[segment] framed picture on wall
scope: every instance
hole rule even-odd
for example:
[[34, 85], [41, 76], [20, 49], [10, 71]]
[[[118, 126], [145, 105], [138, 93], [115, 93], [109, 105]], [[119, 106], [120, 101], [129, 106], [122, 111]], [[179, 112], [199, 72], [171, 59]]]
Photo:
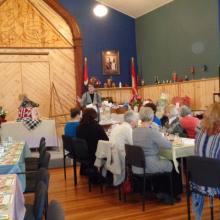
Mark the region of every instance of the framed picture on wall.
[[119, 55], [119, 51], [113, 50], [109, 51], [103, 51], [102, 54], [102, 58], [103, 74], [106, 75], [119, 75], [120, 73], [120, 64]]

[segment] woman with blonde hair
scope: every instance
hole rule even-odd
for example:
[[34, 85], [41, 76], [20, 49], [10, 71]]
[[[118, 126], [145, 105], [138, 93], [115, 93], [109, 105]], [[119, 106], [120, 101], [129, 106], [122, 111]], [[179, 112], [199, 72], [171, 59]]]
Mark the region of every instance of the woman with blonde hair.
[[[215, 103], [210, 105], [204, 115], [204, 117], [202, 121], [201, 122], [201, 128], [197, 135], [196, 134], [195, 147], [195, 154], [199, 156], [204, 157], [220, 159], [220, 103]], [[192, 197], [193, 201], [194, 209], [196, 214], [196, 218], [197, 220], [201, 219], [204, 200], [203, 196], [199, 194], [193, 193]], [[196, 185], [196, 189], [203, 194], [207, 194], [220, 196], [220, 188], [216, 188], [204, 187]]]

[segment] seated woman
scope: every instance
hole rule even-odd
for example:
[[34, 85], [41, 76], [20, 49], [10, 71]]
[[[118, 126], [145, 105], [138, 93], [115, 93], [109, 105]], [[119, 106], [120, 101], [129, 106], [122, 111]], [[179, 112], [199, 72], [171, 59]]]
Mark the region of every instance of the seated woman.
[[[204, 116], [203, 120], [201, 122], [201, 128], [199, 132], [196, 136], [195, 146], [196, 150], [196, 155], [203, 157], [215, 158], [220, 159], [220, 107], [220, 103], [215, 103], [210, 106], [209, 107], [205, 113]], [[204, 200], [203, 196], [199, 194], [193, 193], [192, 197], [193, 201], [194, 209], [196, 213], [196, 219], [201, 219], [202, 212]], [[201, 193], [220, 196], [220, 188], [207, 188], [199, 186], [195, 186], [197, 190], [201, 192]]]
[[77, 108], [74, 108], [70, 109], [70, 116], [72, 119], [72, 120], [66, 123], [64, 130], [64, 135], [71, 137], [76, 137], [76, 130], [79, 125], [80, 117], [80, 109], [76, 107]]
[[183, 129], [185, 129], [186, 132], [188, 137], [191, 138], [195, 138], [196, 133], [196, 129], [199, 125], [200, 121], [198, 118], [192, 116], [192, 114], [190, 108], [184, 105], [180, 107], [180, 116], [181, 116], [180, 120], [180, 124]]
[[[178, 195], [182, 192], [181, 176], [176, 173], [172, 163], [167, 159], [161, 159], [159, 155], [159, 147], [168, 148], [172, 147], [171, 143], [165, 138], [155, 129], [151, 125], [153, 120], [154, 114], [153, 110], [148, 107], [141, 107], [139, 114], [139, 117], [142, 123], [140, 127], [134, 129], [133, 134], [133, 141], [134, 145], [137, 145], [142, 147], [144, 151], [146, 164], [146, 173], [155, 173], [160, 172], [160, 173], [173, 171], [174, 185], [174, 194]], [[169, 192], [169, 183], [168, 178], [163, 180], [161, 178], [156, 181], [154, 186], [160, 192]], [[140, 168], [134, 167], [132, 169], [134, 173], [140, 174], [144, 171]]]
[[153, 122], [158, 126], [161, 127], [162, 126], [161, 123], [160, 119], [156, 116], [157, 108], [155, 104], [151, 102], [149, 102], [145, 104], [144, 107], [149, 107], [153, 110], [154, 114]]
[[169, 121], [168, 122], [165, 126], [167, 128], [167, 132], [170, 134], [179, 134], [180, 137], [187, 137], [186, 131], [181, 127], [179, 119], [179, 114], [178, 110], [175, 105], [171, 104], [167, 106], [166, 105], [164, 114], [168, 117]]
[[94, 109], [90, 108], [86, 108], [83, 113], [82, 118], [76, 132], [76, 136], [79, 138], [86, 140], [88, 146], [89, 154], [89, 158], [91, 163], [94, 164], [95, 158], [96, 160], [95, 153], [97, 148], [97, 144], [99, 140], [108, 140], [108, 137], [105, 132], [102, 126], [99, 125], [97, 121], [97, 113]]

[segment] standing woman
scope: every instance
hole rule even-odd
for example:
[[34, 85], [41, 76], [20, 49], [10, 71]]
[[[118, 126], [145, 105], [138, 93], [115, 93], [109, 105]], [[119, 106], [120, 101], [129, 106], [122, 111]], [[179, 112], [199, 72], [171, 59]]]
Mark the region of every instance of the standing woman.
[[[196, 155], [203, 157], [213, 158], [220, 159], [220, 103], [215, 103], [210, 106], [209, 106], [207, 111], [205, 112], [203, 120], [201, 122], [201, 129], [196, 136], [195, 144], [196, 150]], [[199, 194], [194, 193], [192, 194], [193, 204], [197, 220], [200, 220], [202, 216], [203, 205], [204, 203], [204, 198], [203, 196]], [[196, 189], [200, 192], [206, 194], [215, 195], [220, 196], [220, 188], [216, 188], [204, 187], [196, 185]]]
[[90, 104], [92, 104], [96, 106], [101, 106], [101, 96], [96, 92], [93, 84], [89, 83], [88, 86], [88, 91], [83, 94], [82, 97], [83, 98], [77, 97], [78, 102], [79, 102], [81, 107], [85, 107]]

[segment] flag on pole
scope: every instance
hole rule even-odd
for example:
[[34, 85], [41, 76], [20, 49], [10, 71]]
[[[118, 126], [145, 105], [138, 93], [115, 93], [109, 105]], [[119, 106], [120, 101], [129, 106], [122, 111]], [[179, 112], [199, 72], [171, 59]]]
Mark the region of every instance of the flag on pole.
[[132, 85], [132, 92], [133, 96], [134, 96], [138, 95], [137, 80], [137, 75], [135, 70], [135, 66], [134, 59], [132, 56], [131, 61], [131, 71]]
[[84, 70], [83, 74], [84, 72], [84, 85], [87, 86], [88, 84], [88, 72], [87, 61], [87, 57], [85, 57], [84, 60], [84, 67], [83, 72]]

